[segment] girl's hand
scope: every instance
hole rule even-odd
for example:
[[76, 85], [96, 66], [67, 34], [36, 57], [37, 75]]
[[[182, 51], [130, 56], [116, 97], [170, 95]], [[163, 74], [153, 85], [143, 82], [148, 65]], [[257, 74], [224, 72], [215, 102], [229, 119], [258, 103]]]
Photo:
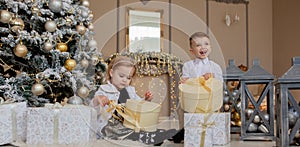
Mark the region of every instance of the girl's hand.
[[145, 94], [145, 99], [146, 101], [150, 101], [154, 98], [152, 98], [153, 94], [149, 91], [148, 90]]
[[109, 104], [109, 99], [105, 96], [102, 95], [94, 97], [94, 103], [95, 105], [99, 105], [100, 103], [100, 106], [104, 107], [105, 105]]

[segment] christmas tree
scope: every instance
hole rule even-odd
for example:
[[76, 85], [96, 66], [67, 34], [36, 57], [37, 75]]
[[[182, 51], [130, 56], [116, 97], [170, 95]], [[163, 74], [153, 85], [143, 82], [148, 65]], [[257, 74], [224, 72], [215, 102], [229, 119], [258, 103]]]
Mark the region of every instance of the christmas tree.
[[0, 75], [0, 95], [1, 101], [10, 101], [14, 102], [23, 101], [27, 101], [29, 106], [42, 106], [46, 103], [51, 102], [64, 102], [68, 99], [72, 98], [77, 100], [70, 103], [78, 103], [78, 100], [85, 100], [82, 102], [87, 102], [93, 95], [93, 91], [96, 90], [97, 84], [101, 84], [104, 80], [105, 66], [101, 59], [101, 54], [97, 49], [97, 43], [93, 38], [94, 33], [92, 24], [93, 14], [89, 8], [90, 4], [88, 0], [0, 0]]

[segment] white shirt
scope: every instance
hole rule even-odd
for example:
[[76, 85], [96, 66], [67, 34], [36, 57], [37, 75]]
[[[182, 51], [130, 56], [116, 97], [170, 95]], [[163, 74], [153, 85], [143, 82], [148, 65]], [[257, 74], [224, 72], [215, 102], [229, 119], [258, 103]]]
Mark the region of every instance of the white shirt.
[[203, 59], [200, 59], [196, 58], [196, 59], [188, 61], [183, 64], [182, 73], [183, 73], [182, 76], [184, 78], [196, 78], [202, 76], [206, 73], [213, 73], [214, 77], [222, 81], [223, 81], [222, 70], [220, 66], [216, 63], [212, 61], [207, 58]]
[[[101, 134], [101, 131], [103, 127], [107, 125], [108, 121], [112, 116], [112, 113], [114, 112], [107, 112], [106, 110], [109, 108], [108, 105], [102, 107], [99, 105], [95, 106], [92, 99], [90, 106], [94, 107], [96, 109], [97, 113], [97, 128], [96, 126], [97, 133]], [[103, 85], [100, 85], [99, 89], [96, 92], [94, 97], [101, 95], [105, 96], [110, 100], [115, 100], [117, 103], [119, 98], [120, 93], [118, 89], [108, 81], [108, 83]], [[135, 91], [135, 88], [131, 86], [127, 86], [126, 89], [130, 98], [133, 99], [138, 100], [142, 100], [142, 98], [137, 95]]]

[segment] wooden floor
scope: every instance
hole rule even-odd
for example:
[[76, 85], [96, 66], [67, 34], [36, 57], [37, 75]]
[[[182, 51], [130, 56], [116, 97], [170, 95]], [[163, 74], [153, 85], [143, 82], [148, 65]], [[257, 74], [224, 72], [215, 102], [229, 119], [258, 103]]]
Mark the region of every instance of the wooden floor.
[[[231, 134], [231, 139], [230, 143], [222, 146], [213, 146], [216, 147], [275, 147], [276, 145], [275, 141], [241, 141], [240, 138], [239, 134]], [[165, 143], [160, 146], [169, 147], [182, 147], [185, 145], [183, 144], [175, 144], [169, 141], [166, 141]]]

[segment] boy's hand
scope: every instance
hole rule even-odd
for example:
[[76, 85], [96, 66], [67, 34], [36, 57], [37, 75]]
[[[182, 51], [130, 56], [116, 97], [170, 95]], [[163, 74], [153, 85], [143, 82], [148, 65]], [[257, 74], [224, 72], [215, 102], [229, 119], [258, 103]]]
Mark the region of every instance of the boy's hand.
[[213, 73], [207, 73], [203, 75], [204, 79], [207, 80], [210, 78], [213, 78], [214, 77]]
[[179, 83], [180, 84], [186, 83], [185, 82], [186, 80], [187, 82], [188, 78], [180, 78]]
[[154, 95], [149, 91], [148, 90], [145, 94], [145, 100], [150, 101], [154, 98], [151, 97]]

